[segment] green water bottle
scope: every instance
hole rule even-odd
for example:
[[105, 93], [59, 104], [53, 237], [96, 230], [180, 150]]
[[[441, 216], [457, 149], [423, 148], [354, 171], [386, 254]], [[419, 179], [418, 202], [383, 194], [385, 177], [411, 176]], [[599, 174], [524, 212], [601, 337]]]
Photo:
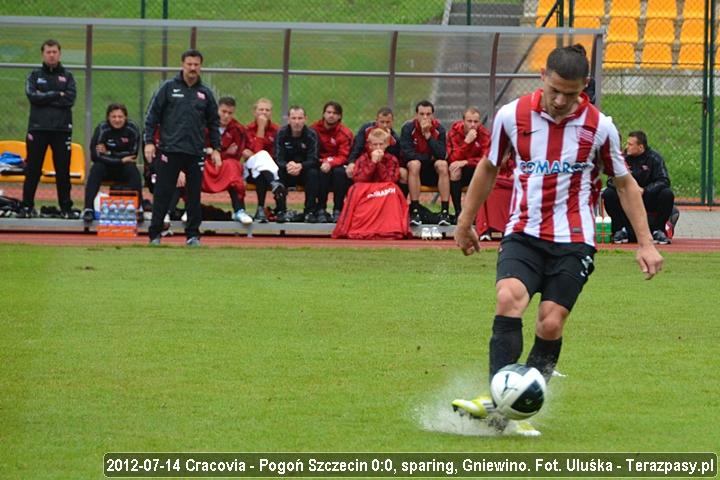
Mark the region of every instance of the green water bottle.
[[604, 241], [604, 243], [612, 243], [612, 222], [610, 216], [605, 216], [602, 220], [602, 230]]
[[595, 219], [596, 233], [596, 243], [599, 243], [597, 244], [603, 243], [603, 217], [599, 216], [598, 215]]

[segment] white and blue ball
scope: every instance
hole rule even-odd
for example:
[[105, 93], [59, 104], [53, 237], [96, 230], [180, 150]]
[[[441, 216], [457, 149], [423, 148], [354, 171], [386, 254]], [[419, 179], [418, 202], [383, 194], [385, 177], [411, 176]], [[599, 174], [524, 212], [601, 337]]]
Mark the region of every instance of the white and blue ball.
[[543, 405], [546, 392], [546, 382], [542, 375], [537, 369], [519, 364], [511, 364], [500, 369], [493, 377], [491, 383], [491, 394], [498, 412], [510, 419], [517, 420], [525, 419], [537, 414]]

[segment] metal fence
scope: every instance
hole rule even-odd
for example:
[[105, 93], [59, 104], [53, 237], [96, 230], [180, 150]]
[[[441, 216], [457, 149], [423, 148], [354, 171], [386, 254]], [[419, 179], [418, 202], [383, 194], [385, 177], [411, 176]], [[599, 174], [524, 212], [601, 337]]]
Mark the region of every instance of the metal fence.
[[[320, 118], [323, 103], [332, 98], [345, 106], [345, 123], [352, 129], [373, 118], [378, 107], [389, 105], [395, 108], [397, 126], [414, 115], [414, 104], [428, 97], [438, 105], [438, 116], [446, 123], [459, 119], [466, 105], [478, 105], [490, 123], [495, 107], [538, 85], [537, 67], [546, 55], [544, 38], [571, 40], [569, 30], [540, 30], [535, 28], [406, 26], [188, 21], [115, 20], [26, 17], [0, 17], [4, 41], [0, 49], [0, 65], [8, 94], [0, 99], [5, 111], [18, 113], [0, 117], [0, 135], [5, 138], [24, 138], [28, 107], [22, 86], [29, 69], [39, 64], [39, 46], [50, 32], [63, 44], [63, 62], [74, 72], [81, 92], [75, 108], [75, 141], [87, 142], [94, 125], [103, 119], [106, 104], [117, 100], [128, 104], [131, 118], [141, 120], [149, 99], [164, 77], [178, 72], [181, 52], [191, 46], [201, 49], [205, 56], [203, 80], [209, 83], [218, 95], [233, 95], [237, 98], [239, 120], [249, 122], [253, 101], [264, 96], [274, 101], [276, 122], [290, 102], [306, 106], [311, 120]], [[572, 40], [584, 43], [589, 51], [601, 47], [599, 30], [572, 31]]]

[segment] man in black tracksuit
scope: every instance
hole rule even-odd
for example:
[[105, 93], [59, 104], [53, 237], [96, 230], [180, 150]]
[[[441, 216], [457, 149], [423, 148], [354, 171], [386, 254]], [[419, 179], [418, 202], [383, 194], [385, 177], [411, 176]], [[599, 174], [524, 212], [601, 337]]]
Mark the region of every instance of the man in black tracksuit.
[[[625, 158], [632, 175], [641, 189], [643, 202], [648, 215], [648, 220], [654, 243], [661, 244], [671, 243], [665, 232], [665, 226], [672, 213], [674, 204], [674, 194], [670, 186], [669, 175], [662, 156], [648, 146], [646, 133], [640, 131], [629, 132], [625, 152]], [[613, 243], [626, 243], [630, 240], [634, 240], [635, 236], [620, 202], [618, 194], [613, 181], [609, 179], [607, 187], [602, 194], [605, 210], [612, 219]]]
[[[218, 107], [212, 91], [201, 82], [200, 74], [203, 57], [198, 50], [188, 50], [182, 54], [182, 70], [175, 78], [165, 81], [152, 98], [146, 117], [144, 136], [144, 154], [147, 162], [155, 161], [157, 176], [154, 195], [151, 224], [149, 228], [150, 244], [159, 244], [164, 221], [181, 169], [186, 175], [186, 207], [188, 218], [185, 231], [188, 246], [199, 246], [199, 228], [202, 215], [200, 201], [201, 186], [205, 156], [205, 133], [207, 129], [212, 150], [211, 159], [219, 167], [221, 163]], [[160, 131], [159, 151], [157, 153], [153, 138], [154, 130], [159, 127]]]
[[141, 138], [140, 131], [136, 124], [129, 120], [126, 105], [119, 103], [111, 103], [106, 110], [106, 120], [100, 123], [96, 128], [90, 143], [90, 153], [93, 164], [90, 169], [85, 188], [85, 199], [82, 217], [85, 222], [91, 222], [94, 217], [93, 203], [103, 180], [110, 180], [122, 182], [129, 188], [138, 192], [139, 205], [142, 205], [142, 181], [136, 164]]
[[64, 218], [73, 218], [71, 197], [70, 168], [72, 124], [72, 109], [76, 96], [76, 86], [73, 74], [60, 64], [61, 46], [56, 40], [45, 40], [41, 47], [43, 66], [32, 71], [27, 78], [25, 88], [26, 94], [30, 102], [30, 110], [27, 140], [27, 155], [22, 207], [19, 217], [31, 217], [36, 215], [34, 208], [34, 198], [41, 175], [44, 158], [48, 146], [52, 147], [56, 186], [61, 213]]
[[[318, 158], [318, 138], [317, 133], [306, 125], [307, 116], [303, 108], [298, 106], [291, 106], [288, 112], [288, 124], [279, 130], [275, 142], [276, 162], [279, 168], [280, 182], [288, 187], [303, 185], [305, 193], [304, 216], [304, 221], [310, 223], [317, 223], [316, 213], [318, 205], [318, 201], [320, 174]], [[288, 221], [284, 197], [278, 204], [277, 223]]]

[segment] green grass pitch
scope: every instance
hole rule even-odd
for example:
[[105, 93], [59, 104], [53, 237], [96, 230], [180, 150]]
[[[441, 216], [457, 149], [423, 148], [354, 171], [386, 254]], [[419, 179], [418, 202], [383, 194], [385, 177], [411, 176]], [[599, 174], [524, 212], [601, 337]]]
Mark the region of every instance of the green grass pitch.
[[[478, 436], [458, 426], [448, 404], [454, 397], [477, 395], [486, 385], [487, 345], [494, 308], [494, 250], [465, 259], [458, 251], [396, 250], [94, 247], [65, 247], [0, 245], [0, 261], [4, 280], [0, 327], [0, 465], [3, 478], [101, 478], [103, 456], [108, 451], [480, 451], [484, 452], [543, 451], [718, 451], [720, 438], [715, 419], [720, 406], [716, 355], [720, 332], [716, 294], [720, 279], [720, 254], [667, 254], [663, 273], [651, 282], [643, 281], [630, 251], [601, 251], [596, 258], [597, 268], [570, 318], [558, 370], [568, 376], [550, 382], [548, 402], [533, 422], [544, 434], [536, 439]], [[525, 317], [525, 345], [528, 352], [537, 302], [533, 302]]]

